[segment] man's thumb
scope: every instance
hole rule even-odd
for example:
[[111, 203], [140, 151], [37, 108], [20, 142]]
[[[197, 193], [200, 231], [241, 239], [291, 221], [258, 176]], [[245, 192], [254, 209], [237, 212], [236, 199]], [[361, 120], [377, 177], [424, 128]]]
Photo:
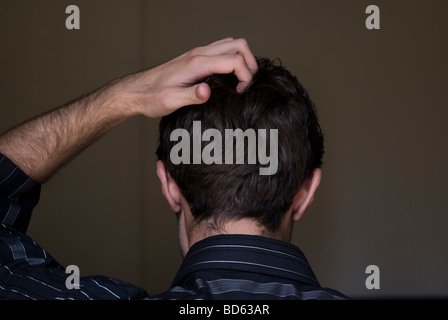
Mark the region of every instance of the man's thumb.
[[201, 83], [191, 87], [186, 90], [186, 105], [199, 104], [205, 103], [209, 98], [211, 93], [210, 87], [205, 83]]

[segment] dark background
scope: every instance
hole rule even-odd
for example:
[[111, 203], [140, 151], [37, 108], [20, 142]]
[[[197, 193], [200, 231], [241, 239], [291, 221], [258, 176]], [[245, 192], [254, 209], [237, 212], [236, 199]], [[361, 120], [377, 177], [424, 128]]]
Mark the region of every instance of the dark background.
[[[447, 223], [448, 159], [447, 46], [447, 1], [321, 1], [146, 1], [142, 0], [46, 1], [2, 0], [0, 7], [0, 131], [91, 91], [117, 77], [162, 63], [192, 48], [229, 36], [246, 38], [256, 56], [279, 57], [306, 87], [317, 106], [326, 139], [323, 178], [314, 203], [295, 227], [293, 240], [306, 254], [322, 285], [335, 288], [352, 297], [448, 297]], [[181, 262], [177, 243], [175, 215], [171, 213], [161, 193], [155, 170], [155, 153], [158, 120], [139, 117], [120, 125], [79, 156], [44, 186], [40, 204], [36, 209], [28, 233], [64, 265], [75, 264], [80, 267], [81, 275], [104, 274], [134, 283], [154, 294], [167, 289]], [[71, 4], [79, 5], [81, 16], [81, 30], [67, 30], [65, 8]], [[365, 9], [370, 3], [380, 7], [380, 30], [367, 30]], [[365, 268], [372, 263], [380, 268], [380, 290], [367, 290]]]

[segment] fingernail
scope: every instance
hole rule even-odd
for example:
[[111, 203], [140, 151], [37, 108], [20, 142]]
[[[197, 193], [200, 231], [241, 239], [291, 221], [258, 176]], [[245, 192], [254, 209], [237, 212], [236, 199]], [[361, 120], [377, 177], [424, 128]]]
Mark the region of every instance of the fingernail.
[[240, 93], [244, 92], [246, 88], [246, 85], [244, 83], [240, 82], [240, 84], [239, 82], [236, 88], [237, 92]]

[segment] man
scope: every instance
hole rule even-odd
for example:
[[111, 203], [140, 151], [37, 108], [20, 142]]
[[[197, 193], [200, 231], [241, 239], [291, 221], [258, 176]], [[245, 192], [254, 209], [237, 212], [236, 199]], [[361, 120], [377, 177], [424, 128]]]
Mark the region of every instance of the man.
[[[266, 60], [260, 60], [260, 69], [245, 40], [227, 38], [203, 47], [196, 48], [160, 66], [111, 82], [102, 88], [74, 102], [29, 121], [0, 136], [0, 297], [4, 299], [322, 299], [337, 299], [345, 297], [334, 290], [321, 288], [306, 259], [299, 249], [289, 243], [294, 220], [298, 220], [312, 201], [321, 177], [322, 137], [313, 106], [305, 90], [284, 68], [274, 66]], [[152, 298], [144, 290], [111, 278], [96, 276], [81, 278], [80, 289], [67, 289], [65, 269], [25, 234], [32, 210], [38, 201], [41, 183], [45, 182], [65, 163], [116, 125], [137, 114], [152, 117], [166, 116], [161, 121], [157, 169], [163, 192], [170, 206], [178, 215], [179, 242], [184, 261], [170, 290]], [[215, 129], [223, 134], [228, 126], [236, 125], [236, 129], [278, 130], [278, 158], [278, 169], [262, 176], [259, 170], [266, 162], [244, 164], [240, 161], [220, 162], [216, 159], [220, 149], [216, 148], [209, 154], [216, 160], [210, 165], [197, 161], [175, 164], [170, 158], [175, 142], [170, 133], [179, 128], [194, 134], [199, 120], [204, 129]], [[275, 141], [268, 139], [275, 131], [260, 131], [263, 144], [271, 149], [271, 157], [277, 152]], [[199, 153], [207, 146], [200, 144]], [[232, 161], [237, 154], [227, 158]]]

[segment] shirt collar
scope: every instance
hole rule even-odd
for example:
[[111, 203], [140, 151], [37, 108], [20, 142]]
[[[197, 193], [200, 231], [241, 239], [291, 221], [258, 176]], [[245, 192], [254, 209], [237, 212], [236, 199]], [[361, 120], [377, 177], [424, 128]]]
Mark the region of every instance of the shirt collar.
[[239, 272], [250, 272], [298, 281], [311, 286], [320, 286], [305, 256], [299, 248], [289, 243], [265, 237], [249, 235], [218, 235], [203, 239], [192, 246], [185, 257], [183, 262], [173, 282], [173, 286], [178, 285], [190, 275], [196, 272], [210, 270], [222, 270]]

